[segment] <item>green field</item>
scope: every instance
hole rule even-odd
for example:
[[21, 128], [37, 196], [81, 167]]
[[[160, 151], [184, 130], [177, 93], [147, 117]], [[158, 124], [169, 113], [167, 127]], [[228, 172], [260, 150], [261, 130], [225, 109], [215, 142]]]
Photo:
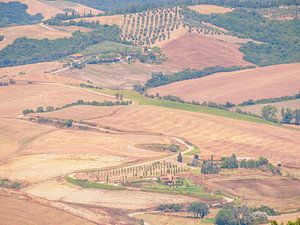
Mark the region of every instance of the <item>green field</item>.
[[278, 126], [277, 124], [258, 118], [251, 116], [237, 113], [219, 109], [204, 106], [194, 105], [186, 103], [175, 102], [173, 101], [164, 100], [148, 98], [142, 95], [137, 92], [130, 90], [113, 90], [103, 89], [99, 90], [97, 89], [93, 89], [93, 90], [108, 94], [114, 95], [118, 92], [124, 95], [124, 97], [133, 100], [136, 104], [145, 105], [149, 105], [162, 107], [180, 110], [203, 113], [212, 115], [225, 117], [233, 119], [241, 120], [258, 123]]
[[86, 55], [101, 53], [102, 54], [121, 53], [126, 52], [137, 53], [141, 52], [141, 48], [136, 46], [119, 43], [107, 41], [105, 41], [98, 44], [93, 45], [86, 48], [82, 51], [81, 50], [81, 54]]
[[182, 185], [174, 186], [170, 186], [165, 184], [161, 182], [156, 182], [154, 185], [152, 184], [148, 186], [144, 186], [142, 190], [146, 191], [162, 193], [174, 194], [183, 195], [187, 195], [200, 198], [207, 199], [216, 200], [224, 198], [220, 195], [210, 195], [212, 194], [206, 192], [203, 188], [193, 183], [191, 180], [187, 179], [183, 179], [183, 183]]
[[125, 187], [110, 185], [112, 184], [100, 183], [96, 183], [87, 181], [89, 180], [75, 179], [69, 176], [66, 176], [65, 179], [70, 183], [75, 185], [80, 186], [84, 188], [102, 189], [107, 190], [122, 190], [126, 189]]

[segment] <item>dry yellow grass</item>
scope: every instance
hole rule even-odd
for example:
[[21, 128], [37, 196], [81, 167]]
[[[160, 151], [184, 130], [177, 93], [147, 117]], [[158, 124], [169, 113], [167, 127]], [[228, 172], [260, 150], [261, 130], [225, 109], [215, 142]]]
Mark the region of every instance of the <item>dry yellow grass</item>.
[[[253, 157], [265, 156], [275, 163], [279, 161], [285, 164], [295, 165], [299, 165], [300, 153], [300, 133], [295, 130], [291, 130], [279, 127], [236, 120], [204, 114], [162, 108], [149, 106], [136, 106], [132, 107], [124, 107], [115, 112], [116, 108], [103, 108], [92, 116], [100, 118], [89, 120], [98, 123], [103, 126], [132, 131], [141, 130], [149, 132], [157, 132], [169, 135], [184, 137], [199, 147], [204, 155], [214, 154], [220, 156], [235, 153], [239, 156], [255, 156]], [[106, 116], [111, 112], [111, 116]]]
[[222, 14], [227, 13], [233, 11], [233, 9], [215, 5], [197, 5], [193, 6], [189, 6], [189, 9], [193, 10], [201, 14]]
[[[113, 25], [117, 25], [121, 27], [123, 24], [124, 19], [124, 15], [111, 15], [109, 16], [99, 16], [95, 17], [85, 18], [83, 20], [91, 22], [92, 21], [98, 22], [97, 21], [101, 24]], [[75, 19], [75, 21], [79, 21], [83, 19], [81, 18], [77, 18], [79, 19]]]
[[254, 69], [245, 70], [223, 73], [219, 73], [205, 77], [196, 79], [182, 81], [151, 89], [150, 94], [160, 93], [161, 96], [168, 95], [174, 95], [180, 97], [185, 100], [202, 102], [203, 101], [209, 101], [221, 103], [231, 102], [237, 104], [250, 99], [256, 99], [280, 97], [286, 95], [294, 95], [299, 92], [300, 77], [299, 74], [300, 63], [294, 63], [292, 64], [285, 64], [254, 68]]
[[203, 222], [199, 219], [183, 217], [175, 216], [171, 215], [153, 214], [149, 214], [151, 213], [147, 214], [138, 214], [134, 216], [135, 218], [139, 219], [143, 219], [146, 223], [158, 225], [176, 225], [180, 224], [191, 225], [209, 225], [214, 223]]
[[[49, 19], [59, 13], [64, 13], [63, 10], [59, 9], [45, 3], [38, 0], [17, 0], [23, 4], [26, 4], [28, 7], [27, 12], [30, 14], [34, 15], [38, 13], [40, 13], [43, 15], [44, 19]], [[1, 0], [1, 2], [8, 2], [11, 0]]]
[[0, 96], [0, 116], [14, 118], [22, 113], [23, 110], [29, 108], [35, 109], [39, 106], [52, 106], [56, 107], [60, 106], [80, 100], [91, 101], [95, 100], [98, 101], [103, 101], [108, 100], [113, 101], [116, 99], [112, 97], [107, 97], [83, 90], [79, 88], [49, 84], [43, 84], [33, 83], [35, 84], [14, 85], [3, 87], [1, 87]]
[[[24, 82], [28, 81], [39, 82], [46, 82], [64, 84], [78, 84], [83, 83], [87, 80], [82, 81], [75, 79], [71, 76], [69, 77], [61, 75], [63, 71], [69, 70], [64, 68], [62, 62], [55, 61], [53, 62], [46, 62], [31, 64], [9, 67], [0, 68], [0, 75], [7, 76], [2, 79], [12, 79], [16, 81], [20, 81]], [[77, 70], [70, 70], [74, 72]]]
[[78, 30], [85, 32], [90, 31], [90, 29], [79, 27], [73, 26], [63, 27], [47, 26], [51, 29], [47, 29], [46, 27], [40, 25], [40, 24], [37, 24], [33, 25], [29, 25], [10, 27], [2, 28], [0, 31], [0, 35], [4, 35], [4, 40], [0, 42], [0, 50], [7, 46], [7, 45], [12, 44], [15, 39], [23, 37], [38, 39], [54, 39], [66, 37], [71, 37], [73, 32], [74, 32]]
[[[231, 170], [230, 173], [215, 175], [185, 175], [199, 185], [203, 185], [211, 191], [221, 190], [239, 198], [244, 203], [252, 207], [256, 207], [262, 205], [267, 205], [281, 212], [289, 212], [297, 210], [299, 206], [294, 203], [300, 201], [300, 180], [289, 177], [275, 176], [270, 173], [264, 173], [261, 171], [253, 169], [248, 170], [244, 169], [237, 170]], [[294, 191], [288, 191], [292, 189]]]
[[67, 225], [71, 224], [74, 225], [82, 225], [80, 224], [89, 225], [93, 225], [93, 223], [57, 209], [42, 205], [31, 201], [31, 200], [14, 196], [9, 196], [4, 194], [0, 194], [0, 202], [4, 204], [0, 204], [0, 223], [7, 225], [22, 225], [26, 224], [35, 225], [50, 225], [54, 224]]
[[34, 185], [33, 187], [26, 188], [26, 192], [51, 200], [60, 200], [65, 202], [86, 204], [96, 206], [113, 208], [129, 210], [138, 210], [157, 207], [159, 204], [166, 203], [185, 203], [193, 201], [196, 201], [196, 198], [185, 196], [181, 196], [178, 198], [173, 195], [156, 193], [137, 191], [125, 190], [115, 191], [107, 190], [87, 189], [83, 189], [75, 186], [63, 184], [56, 182], [45, 182], [38, 185]]
[[78, 13], [83, 16], [85, 12], [87, 14], [91, 12], [93, 13], [91, 14], [99, 14], [104, 12], [81, 4], [69, 1], [59, 0], [50, 0], [52, 1], [46, 0], [40, 0], [38, 1], [44, 3], [48, 7], [52, 8], [52, 7], [64, 13], [65, 8], [66, 9], [70, 9], [74, 10]]

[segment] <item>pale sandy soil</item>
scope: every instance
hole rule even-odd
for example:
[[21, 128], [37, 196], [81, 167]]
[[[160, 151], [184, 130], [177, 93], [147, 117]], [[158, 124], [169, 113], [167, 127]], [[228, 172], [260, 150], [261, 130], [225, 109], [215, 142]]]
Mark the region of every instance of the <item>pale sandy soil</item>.
[[30, 25], [18, 26], [2, 28], [0, 30], [0, 35], [4, 35], [4, 40], [0, 42], [0, 50], [4, 48], [8, 45], [13, 43], [15, 39], [23, 37], [38, 39], [46, 39], [44, 38], [53, 39], [68, 37], [71, 37], [73, 32], [74, 32], [78, 30], [85, 32], [90, 31], [90, 29], [81, 27], [71, 26], [66, 27], [48, 26], [51, 29], [48, 29], [38, 24], [34, 24], [36, 25]]
[[[290, 212], [298, 209], [299, 205], [294, 203], [300, 201], [300, 180], [289, 177], [275, 176], [270, 173], [264, 173], [258, 170], [247, 170], [241, 169], [239, 170], [234, 170], [228, 171], [228, 174], [210, 175], [191, 175], [187, 176], [196, 183], [204, 186], [212, 190], [221, 190], [232, 195], [240, 198], [242, 202], [252, 207], [263, 205], [267, 205], [281, 212]], [[292, 192], [288, 191], [292, 189]]]
[[22, 225], [26, 224], [35, 225], [50, 225], [54, 224], [67, 225], [71, 224], [74, 225], [89, 225], [96, 224], [86, 220], [60, 210], [33, 202], [30, 199], [22, 198], [15, 196], [11, 196], [1, 193], [0, 196], [0, 202], [3, 204], [0, 204], [0, 220], [1, 224], [10, 225]]
[[18, 156], [13, 160], [9, 160], [4, 164], [0, 166], [1, 170], [0, 175], [2, 177], [9, 177], [10, 179], [17, 180], [25, 182], [38, 182], [64, 175], [76, 171], [81, 170], [92, 169], [90, 168], [98, 169], [109, 166], [114, 166], [119, 164], [123, 161], [121, 157], [117, 157], [111, 156], [107, 154], [89, 154], [88, 152], [85, 154], [80, 154], [76, 155], [75, 153], [65, 154], [52, 154], [50, 153]]
[[80, 100], [91, 101], [95, 100], [98, 101], [115, 101], [115, 98], [111, 98], [103, 96], [83, 90], [79, 88], [75, 88], [56, 85], [46, 84], [25, 84], [23, 85], [14, 85], [2, 87], [0, 89], [0, 116], [5, 117], [15, 117], [21, 114], [23, 110], [30, 108], [35, 109], [39, 106], [52, 106], [57, 107]]
[[[85, 18], [83, 20], [91, 22], [92, 21], [99, 21], [100, 24], [115, 25], [117, 25], [121, 27], [123, 25], [124, 17], [123, 15], [111, 15], [109, 16], [99, 16], [95, 17]], [[75, 21], [79, 21], [83, 19], [81, 18], [77, 18], [79, 19], [74, 19]]]
[[65, 202], [87, 204], [91, 205], [131, 210], [143, 209], [155, 207], [162, 203], [183, 203], [197, 200], [193, 197], [181, 196], [178, 198], [173, 195], [154, 193], [149, 192], [133, 191], [124, 190], [118, 191], [103, 190], [91, 189], [84, 189], [70, 185], [61, 184], [56, 182], [47, 182], [27, 188], [26, 192], [42, 197], [46, 198], [50, 200], [60, 200]]
[[89, 120], [98, 123], [104, 126], [133, 131], [138, 130], [142, 130], [150, 132], [158, 132], [164, 134], [186, 138], [201, 149], [201, 154], [208, 156], [212, 154], [219, 156], [235, 153], [239, 156], [253, 156], [255, 157], [264, 156], [276, 163], [280, 161], [285, 164], [299, 165], [300, 153], [300, 133], [295, 130], [291, 130], [279, 127], [236, 120], [204, 114], [149, 106], [134, 106], [120, 109], [112, 115], [101, 118], [101, 114], [106, 115], [113, 109], [103, 109], [101, 113], [97, 112], [98, 119]]
[[171, 41], [162, 48], [162, 50], [165, 55], [167, 59], [163, 64], [166, 68], [172, 68], [180, 70], [188, 69], [203, 69], [206, 67], [211, 67], [219, 65], [224, 67], [235, 66], [245, 66], [251, 64], [243, 60], [243, 54], [239, 50], [239, 45], [228, 42], [221, 41], [214, 38], [197, 33], [189, 33]]
[[234, 11], [233, 10], [232, 8], [228, 8], [220, 6], [214, 5], [195, 5], [193, 6], [189, 6], [188, 8], [197, 12], [201, 14], [222, 14], [230, 12]]
[[[44, 2], [36, 0], [17, 0], [23, 4], [26, 4], [28, 7], [27, 12], [32, 15], [34, 15], [38, 13], [40, 13], [43, 15], [44, 19], [49, 19], [59, 13], [64, 13], [63, 10], [57, 8], [47, 4]], [[9, 2], [12, 0], [1, 0], [1, 2]]]
[[220, 103], [225, 103], [228, 101], [237, 104], [250, 99], [257, 99], [279, 97], [286, 95], [294, 95], [300, 91], [300, 78], [299, 73], [300, 65], [298, 62], [293, 64], [286, 64], [270, 66], [225, 73], [219, 73], [202, 78], [182, 81], [159, 87], [151, 89], [148, 93], [153, 94], [160, 93], [161, 96], [168, 95], [175, 95], [185, 100], [191, 101], [194, 100], [199, 102], [206, 101], [210, 101]]
[[69, 1], [59, 0], [50, 0], [52, 1], [44, 0], [40, 0], [38, 1], [44, 4], [48, 6], [46, 7], [54, 8], [63, 12], [64, 12], [65, 9], [72, 9], [76, 11], [78, 13], [83, 16], [85, 12], [85, 14], [89, 14], [91, 10], [92, 14], [98, 15], [97, 14], [103, 13], [103, 11], [98, 10], [81, 4]]

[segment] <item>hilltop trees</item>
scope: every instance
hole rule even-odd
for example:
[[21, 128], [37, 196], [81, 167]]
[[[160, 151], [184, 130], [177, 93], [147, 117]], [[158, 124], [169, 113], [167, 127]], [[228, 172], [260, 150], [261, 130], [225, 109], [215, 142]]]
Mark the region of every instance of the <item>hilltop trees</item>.
[[189, 205], [187, 210], [188, 212], [193, 214], [193, 217], [198, 218], [202, 218], [209, 214], [209, 208], [207, 204], [206, 203], [198, 202], [194, 202]]
[[39, 13], [35, 15], [31, 15], [26, 12], [28, 8], [28, 6], [19, 2], [15, 1], [12, 1], [7, 3], [3, 2], [0, 2], [0, 27], [3, 27], [15, 25], [22, 25], [34, 23], [39, 21], [43, 19], [43, 17], [41, 13]]

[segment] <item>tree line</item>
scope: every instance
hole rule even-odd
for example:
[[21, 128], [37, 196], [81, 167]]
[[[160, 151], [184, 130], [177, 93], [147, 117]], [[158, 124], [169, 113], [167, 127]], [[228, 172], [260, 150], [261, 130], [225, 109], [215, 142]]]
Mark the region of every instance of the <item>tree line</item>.
[[105, 11], [108, 14], [116, 14], [131, 13], [135, 13], [151, 9], [158, 8], [176, 6], [192, 5], [203, 4], [212, 4], [231, 7], [261, 8], [272, 7], [283, 5], [300, 5], [299, 1], [295, 0], [154, 0], [156, 1], [150, 0], [103, 0], [99, 1], [95, 0], [72, 0], [73, 2], [77, 2], [90, 7]]
[[116, 102], [110, 101], [105, 101], [101, 102], [97, 101], [87, 101], [79, 100], [77, 101], [72, 103], [66, 104], [60, 107], [47, 106], [47, 107], [40, 106], [35, 110], [31, 109], [27, 109], [23, 110], [23, 114], [26, 115], [30, 113], [36, 113], [51, 112], [74, 106], [78, 105], [82, 105], [101, 106], [112, 106], [125, 105], [129, 105], [133, 103], [130, 101], [114, 101]]
[[251, 41], [243, 45], [240, 49], [245, 55], [244, 59], [257, 65], [262, 66], [285, 63], [300, 62], [300, 54], [299, 56], [300, 46], [299, 44], [300, 40], [299, 28], [300, 30], [300, 20], [279, 21], [266, 19], [256, 11], [252, 9], [237, 9], [232, 12], [220, 14], [203, 15], [191, 10], [184, 10], [183, 12], [185, 21], [207, 22], [219, 27], [225, 28], [231, 34], [239, 37], [252, 39], [261, 43]]
[[246, 69], [255, 68], [252, 66], [248, 66], [244, 67], [238, 66], [227, 67], [216, 66], [212, 67], [208, 67], [201, 70], [197, 70], [189, 69], [179, 72], [177, 72], [171, 75], [167, 75], [162, 72], [158, 72], [152, 73], [151, 78], [146, 82], [145, 87], [146, 88], [152, 88], [169, 84], [175, 82], [186, 80], [199, 78], [214, 74], [220, 72], [229, 72]]
[[244, 106], [260, 104], [273, 103], [286, 101], [300, 99], [300, 90], [299, 93], [298, 93], [294, 95], [288, 96], [284, 96], [277, 98], [272, 98], [260, 99], [256, 100], [250, 99], [241, 103], [242, 104], [238, 104], [238, 106]]
[[53, 40], [45, 39], [40, 40], [28, 38], [19, 38], [14, 41], [11, 45], [9, 45], [0, 51], [0, 67], [4, 67], [20, 65], [48, 61], [53, 61], [81, 51], [87, 47], [104, 41], [123, 42], [120, 38], [120, 31], [118, 27], [114, 26], [100, 25], [96, 30], [89, 32], [82, 32], [78, 31], [74, 32], [70, 38], [61, 38]]

